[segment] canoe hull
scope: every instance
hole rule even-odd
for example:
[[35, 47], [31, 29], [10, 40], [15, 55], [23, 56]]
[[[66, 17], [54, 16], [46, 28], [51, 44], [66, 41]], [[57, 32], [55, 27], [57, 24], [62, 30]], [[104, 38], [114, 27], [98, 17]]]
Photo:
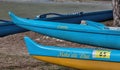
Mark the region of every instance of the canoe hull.
[[[46, 46], [41, 45], [36, 43], [29, 38], [27, 37], [24, 38], [26, 46], [30, 55], [34, 58], [38, 59], [39, 60], [51, 63], [65, 66], [79, 69], [88, 70], [118, 70], [120, 69], [119, 65], [120, 67], [120, 51], [118, 50], [110, 50], [104, 49], [100, 50], [99, 48], [99, 50], [87, 48], [78, 48], [62, 47]], [[114, 62], [115, 60], [117, 62]], [[113, 62], [111, 62], [112, 60]]]
[[75, 32], [62, 30], [50, 29], [45, 28], [41, 28], [37, 27], [39, 28], [32, 26], [34, 27], [30, 26], [26, 26], [20, 25], [19, 26], [35, 32], [49, 36], [65, 40], [77, 43], [90, 45], [95, 46], [99, 46], [107, 48], [115, 48], [120, 49], [120, 41], [119, 43], [120, 39], [120, 36], [118, 35], [114, 35], [100, 34], [93, 33], [83, 32]]
[[0, 30], [1, 28], [0, 33], [0, 37], [1, 37], [14, 34], [24, 32], [29, 31], [27, 30], [22, 28], [15, 25], [7, 25], [5, 26], [0, 26]]
[[78, 25], [80, 24], [69, 24], [54, 22], [40, 21], [21, 18], [16, 16], [12, 13], [9, 13], [14, 23], [19, 26], [35, 32], [46, 35], [57, 38], [69, 41], [78, 43], [82, 44], [86, 44], [95, 46], [99, 46], [107, 48], [113, 48], [120, 49], [120, 42], [119, 44], [120, 38], [120, 32], [119, 30], [117, 31], [107, 29], [106, 26], [90, 21], [86, 21], [87, 23], [87, 25], [82, 24]]
[[87, 60], [79, 60], [75, 59], [63, 58], [47, 57], [48, 56], [32, 56], [33, 58], [43, 61], [51, 63], [65, 66], [79, 69], [88, 70], [120, 70], [120, 69], [119, 65], [120, 67], [120, 63], [110, 62], [95, 61]]
[[55, 57], [64, 58], [69, 58], [78, 59], [93, 60], [110, 61], [108, 62], [120, 62], [120, 51], [118, 50], [111, 50], [101, 49], [103, 50], [97, 49], [83, 48], [74, 48], [62, 47], [50, 46], [46, 46], [39, 44], [38, 44], [30, 39], [29, 37], [25, 37], [24, 39], [27, 47], [28, 49], [29, 54], [32, 55], [47, 56]]
[[[57, 17], [45, 18], [47, 17], [42, 18], [38, 18], [38, 20], [50, 21], [57, 22], [71, 23], [75, 24], [74, 23], [80, 24], [81, 20], [89, 20], [99, 22], [110, 20], [114, 19], [113, 18], [113, 11], [111, 10], [107, 10], [105, 11], [100, 11], [92, 12], [84, 13], [80, 14], [82, 13], [77, 14], [65, 15], [64, 15]], [[46, 15], [41, 15], [40, 17], [44, 16], [48, 16]], [[48, 12], [48, 14], [49, 14], [49, 13]]]
[[20, 27], [19, 27], [12, 22], [10, 21], [4, 20], [0, 20], [0, 37], [1, 37], [14, 34], [28, 31], [29, 30], [24, 29]]

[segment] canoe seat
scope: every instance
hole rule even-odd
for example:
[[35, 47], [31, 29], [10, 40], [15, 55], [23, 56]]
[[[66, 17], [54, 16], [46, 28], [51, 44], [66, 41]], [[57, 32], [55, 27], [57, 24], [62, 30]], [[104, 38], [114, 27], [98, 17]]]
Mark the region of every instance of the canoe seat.
[[48, 14], [49, 16], [52, 15], [58, 16], [61, 17], [65, 15], [54, 13], [47, 13], [45, 14], [44, 14], [36, 16], [36, 18], [47, 18]]
[[120, 27], [109, 27], [108, 26], [109, 30], [113, 30], [120, 31]]
[[83, 21], [82, 19], [81, 24], [86, 25], [87, 25], [86, 21], [84, 19]]
[[87, 25], [100, 29], [106, 29], [108, 27], [104, 25], [104, 24], [91, 21], [87, 20], [82, 20], [81, 23], [83, 25]]
[[[38, 15], [36, 16], [36, 18], [48, 18], [48, 16], [52, 16], [53, 17], [53, 16], [56, 16], [56, 17], [66, 17], [69, 18], [69, 16], [76, 16], [76, 15], [82, 15], [83, 14], [83, 12], [77, 12], [78, 13], [66, 14], [64, 15], [64, 14], [58, 14], [58, 13], [46, 13], [46, 14]], [[67, 16], [68, 16], [68, 17]]]

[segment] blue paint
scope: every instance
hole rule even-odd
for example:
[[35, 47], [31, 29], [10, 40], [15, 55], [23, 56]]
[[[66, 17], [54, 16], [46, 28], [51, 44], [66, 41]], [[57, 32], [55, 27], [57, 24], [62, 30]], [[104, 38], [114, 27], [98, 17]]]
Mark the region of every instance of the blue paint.
[[[91, 45], [95, 46], [99, 46], [103, 47], [110, 48], [120, 49], [120, 42], [119, 44], [120, 38], [120, 30], [111, 30], [106, 26], [102, 24], [90, 21], [86, 21], [86, 25], [82, 24], [68, 24], [56, 22], [51, 22], [36, 20], [26, 19], [15, 16], [13, 13], [9, 13], [10, 16], [14, 23], [19, 26], [35, 32], [46, 35], [57, 38], [69, 41], [78, 43]], [[61, 28], [58, 28], [58, 26], [60, 27], [61, 25]]]
[[[30, 55], [43, 56], [60, 57], [58, 58], [67, 58], [72, 59], [70, 58], [79, 59], [94, 60], [106, 61], [115, 62], [120, 62], [120, 51], [118, 50], [109, 50], [105, 49], [99, 50], [88, 48], [77, 48], [63, 47], [50, 46], [46, 46], [39, 44], [38, 44], [30, 39], [29, 37], [24, 37], [24, 40], [27, 48]], [[92, 56], [94, 56], [93, 52], [96, 51], [100, 51], [104, 52], [107, 51], [111, 53], [106, 54], [104, 55], [107, 55], [102, 58], [96, 58]], [[61, 51], [62, 53], [66, 53], [66, 55], [62, 56], [60, 55]], [[81, 59], [80, 55], [85, 55], [89, 57], [85, 58], [87, 57], [82, 57]], [[74, 54], [75, 55], [78, 55], [74, 57], [72, 57], [70, 56]], [[107, 58], [105, 57], [110, 56]]]

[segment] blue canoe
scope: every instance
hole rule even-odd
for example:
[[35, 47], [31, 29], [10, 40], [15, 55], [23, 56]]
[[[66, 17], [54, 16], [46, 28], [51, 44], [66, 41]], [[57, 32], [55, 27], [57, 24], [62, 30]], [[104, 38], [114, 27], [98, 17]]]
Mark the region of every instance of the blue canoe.
[[118, 70], [120, 69], [119, 65], [120, 67], [120, 51], [118, 50], [113, 50], [101, 49], [103, 50], [98, 49], [84, 48], [72, 48], [68, 47], [64, 48], [66, 47], [46, 46], [39, 44], [38, 44], [30, 39], [29, 37], [25, 37], [24, 39], [29, 53], [31, 56], [39, 60], [42, 60], [48, 62], [57, 64], [70, 67], [81, 69], [96, 70]]
[[[99, 11], [86, 13], [82, 13], [82, 12], [75, 14], [65, 15], [53, 13], [49, 13], [41, 15], [40, 16], [40, 17], [34, 19], [37, 20], [52, 21], [57, 22], [63, 22], [72, 23], [76, 24], [81, 22], [82, 19], [86, 19], [96, 21], [105, 21], [113, 19], [113, 15], [112, 12], [114, 11], [110, 10], [105, 10], [107, 11]], [[6, 36], [9, 35], [18, 33], [23, 32], [29, 31], [27, 30], [26, 30], [16, 26], [16, 25], [13, 24], [13, 22], [4, 20], [0, 20], [0, 37]], [[48, 15], [56, 15], [59, 17], [53, 17], [47, 18]], [[103, 18], [98, 18], [101, 17]]]
[[84, 24], [70, 24], [55, 22], [44, 21], [36, 20], [22, 18], [18, 17], [12, 13], [10, 11], [9, 14], [13, 22], [17, 25], [26, 29], [42, 34], [57, 38], [69, 41], [78, 43], [91, 45], [95, 46], [99, 46], [109, 48], [113, 48], [120, 49], [120, 28], [118, 27], [108, 27], [102, 24], [96, 22], [88, 21], [84, 21]]
[[14, 24], [12, 23], [14, 22], [4, 20], [0, 20], [0, 37], [1, 37], [13, 34], [24, 32], [29, 31], [27, 30], [17, 26]]
[[[86, 13], [82, 12], [74, 14], [70, 14], [66, 15], [54, 13], [49, 13], [38, 16], [37, 17], [36, 19], [40, 20], [49, 21], [60, 22], [71, 23], [75, 24], [76, 23], [80, 24], [81, 20], [89, 20], [99, 22], [110, 20], [114, 19], [113, 18], [113, 11], [111, 10], [106, 10], [104, 11], [100, 11], [92, 12], [88, 12]], [[46, 16], [51, 16], [52, 15], [56, 15], [56, 17], [48, 17]]]

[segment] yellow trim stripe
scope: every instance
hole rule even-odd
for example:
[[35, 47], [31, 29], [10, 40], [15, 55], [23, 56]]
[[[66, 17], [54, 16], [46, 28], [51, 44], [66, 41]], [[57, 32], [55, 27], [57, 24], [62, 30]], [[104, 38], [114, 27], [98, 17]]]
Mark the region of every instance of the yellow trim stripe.
[[51, 63], [65, 66], [79, 69], [90, 70], [120, 70], [120, 63], [114, 62], [109, 62], [99, 61], [85, 60], [72, 59], [64, 58], [48, 57], [46, 56], [32, 56], [32, 57], [37, 59], [40, 60]]

